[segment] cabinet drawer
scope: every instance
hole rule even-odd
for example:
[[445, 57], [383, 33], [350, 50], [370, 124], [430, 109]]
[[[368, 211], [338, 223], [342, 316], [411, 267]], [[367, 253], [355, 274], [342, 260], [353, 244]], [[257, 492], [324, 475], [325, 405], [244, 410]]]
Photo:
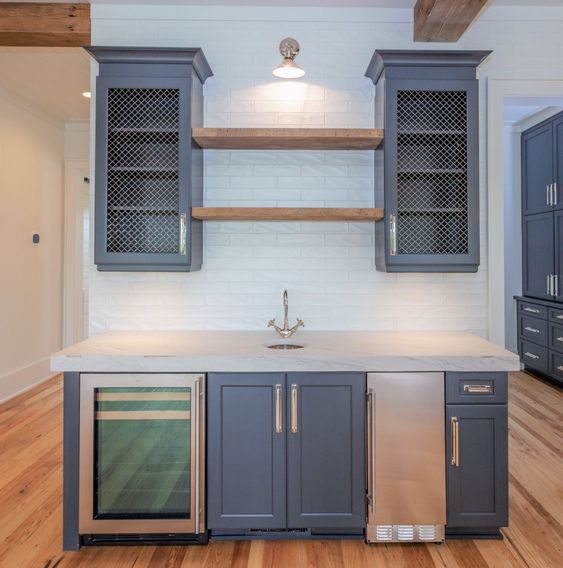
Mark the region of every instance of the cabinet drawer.
[[539, 345], [546, 346], [548, 345], [548, 321], [521, 315], [519, 319], [518, 331], [521, 339], [529, 340]]
[[563, 324], [563, 309], [549, 308], [549, 320], [553, 322], [560, 322], [562, 326]]
[[562, 353], [563, 353], [563, 325], [560, 325], [551, 323], [549, 326], [549, 347]]
[[563, 382], [563, 354], [558, 353], [554, 352], [550, 352], [550, 367], [549, 371], [552, 376], [557, 379]]
[[548, 319], [548, 308], [542, 305], [519, 301], [518, 304], [518, 310], [519, 314], [531, 316], [543, 319]]
[[446, 402], [456, 404], [503, 404], [507, 402], [507, 398], [508, 382], [506, 373], [498, 373], [494, 372], [488, 373], [446, 373]]
[[525, 365], [541, 370], [547, 371], [548, 365], [548, 353], [547, 348], [539, 346], [524, 340], [520, 340], [519, 344], [520, 346], [519, 352], [522, 360]]

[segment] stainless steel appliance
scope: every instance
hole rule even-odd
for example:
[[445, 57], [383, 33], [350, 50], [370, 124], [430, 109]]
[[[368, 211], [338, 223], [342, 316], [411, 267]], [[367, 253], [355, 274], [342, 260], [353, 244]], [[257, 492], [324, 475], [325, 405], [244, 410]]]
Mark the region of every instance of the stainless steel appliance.
[[444, 528], [446, 521], [444, 373], [369, 373], [367, 383], [367, 449], [368, 523], [366, 531], [366, 542], [406, 542], [421, 541], [438, 542], [444, 540]]
[[172, 374], [81, 374], [80, 379], [79, 531], [82, 536], [106, 534], [197, 535], [204, 533], [204, 375]]

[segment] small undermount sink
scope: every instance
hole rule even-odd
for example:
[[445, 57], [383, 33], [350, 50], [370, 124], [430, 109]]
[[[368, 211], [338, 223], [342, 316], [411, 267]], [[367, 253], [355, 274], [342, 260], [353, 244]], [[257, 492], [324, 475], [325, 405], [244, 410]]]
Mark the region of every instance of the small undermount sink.
[[281, 350], [287, 350], [300, 349], [305, 347], [305, 345], [303, 344], [289, 343], [272, 343], [274, 344], [270, 344], [266, 345], [267, 348]]

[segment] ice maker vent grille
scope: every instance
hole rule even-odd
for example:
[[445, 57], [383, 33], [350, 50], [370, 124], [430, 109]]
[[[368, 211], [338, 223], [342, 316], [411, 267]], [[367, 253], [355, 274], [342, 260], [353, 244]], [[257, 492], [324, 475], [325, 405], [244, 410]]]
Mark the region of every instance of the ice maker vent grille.
[[444, 540], [444, 525], [368, 525], [366, 533], [367, 542], [439, 542]]

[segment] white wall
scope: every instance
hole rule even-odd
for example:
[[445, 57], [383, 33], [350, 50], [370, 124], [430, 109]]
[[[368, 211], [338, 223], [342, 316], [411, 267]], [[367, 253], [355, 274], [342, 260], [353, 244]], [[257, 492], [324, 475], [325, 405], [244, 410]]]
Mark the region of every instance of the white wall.
[[505, 195], [505, 257], [504, 261], [505, 279], [505, 337], [506, 347], [512, 351], [517, 353], [517, 323], [515, 302], [513, 296], [522, 294], [522, 242], [521, 219], [521, 173], [520, 130], [510, 123], [505, 126], [505, 148], [504, 171]]
[[[482, 263], [478, 274], [381, 274], [373, 268], [373, 226], [357, 223], [206, 223], [204, 270], [191, 274], [124, 274], [91, 272], [90, 325], [92, 334], [109, 329], [241, 329], [263, 328], [268, 318], [281, 312], [281, 290], [288, 287], [293, 317], [302, 317], [310, 329], [465, 329], [486, 336], [488, 299], [486, 213], [486, 96], [488, 79], [561, 79], [563, 9], [490, 8], [457, 44], [412, 44], [412, 10], [349, 8], [279, 8], [93, 5], [93, 44], [203, 47], [215, 75], [205, 84], [205, 126], [373, 126], [373, 85], [362, 75], [375, 48], [492, 49], [494, 54], [480, 69], [481, 141], [481, 207]], [[206, 151], [205, 205], [369, 206], [373, 204], [373, 156], [371, 152], [236, 152]], [[300, 40], [302, 50], [298, 60], [308, 74], [301, 80], [286, 82], [272, 77], [271, 71], [279, 61], [277, 45], [287, 34]], [[493, 226], [491, 236], [504, 229]]]
[[[0, 244], [0, 402], [49, 375], [48, 356], [61, 346], [62, 255], [62, 228], [63, 126], [30, 109], [21, 107], [0, 94]], [[40, 245], [32, 246], [32, 233], [40, 233]]]

